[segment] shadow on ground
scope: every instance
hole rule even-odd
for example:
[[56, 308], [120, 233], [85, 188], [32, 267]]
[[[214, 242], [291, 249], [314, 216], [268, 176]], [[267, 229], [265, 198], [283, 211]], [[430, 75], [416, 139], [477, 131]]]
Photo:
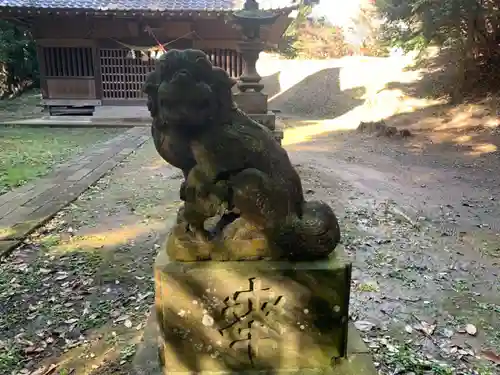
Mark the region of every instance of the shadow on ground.
[[[384, 121], [390, 126], [395, 126], [399, 129], [409, 129], [416, 137], [406, 143], [410, 151], [420, 153], [430, 153], [449, 152], [469, 158], [497, 152], [500, 145], [500, 121], [497, 116], [500, 111], [500, 99], [485, 89], [492, 84], [486, 81], [475, 83], [463, 96], [472, 98], [458, 105], [449, 104], [450, 95], [456, 83], [455, 67], [449, 51], [445, 51], [425, 59], [407, 71], [418, 72], [417, 78], [409, 82], [388, 82], [382, 92], [399, 92], [402, 102], [409, 102], [407, 106], [402, 105], [403, 109], [385, 117]], [[412, 101], [419, 101], [423, 103], [420, 107], [412, 106]]]

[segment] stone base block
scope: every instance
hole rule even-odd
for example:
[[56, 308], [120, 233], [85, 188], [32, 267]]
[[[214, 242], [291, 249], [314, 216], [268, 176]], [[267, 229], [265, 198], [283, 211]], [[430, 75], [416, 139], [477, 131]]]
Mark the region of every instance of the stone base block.
[[171, 262], [163, 250], [155, 262], [156, 308], [159, 331], [159, 353], [164, 374], [250, 374], [265, 373], [280, 374], [327, 374], [347, 355], [348, 308], [351, 272], [351, 265], [340, 256], [321, 261], [296, 263], [272, 261], [219, 262], [215, 261], [193, 262]]
[[271, 130], [275, 130], [276, 128], [276, 116], [273, 112], [269, 111], [268, 112], [267, 114], [249, 113], [248, 116], [255, 121], [258, 122], [266, 127]]
[[265, 126], [272, 131], [275, 136], [276, 140], [281, 144], [283, 137], [284, 137], [282, 128], [277, 124], [276, 119], [276, 115], [272, 112], [268, 110], [267, 114], [252, 113], [248, 113], [248, 116], [254, 120]]
[[268, 111], [267, 103], [268, 97], [266, 94], [259, 92], [239, 92], [234, 95], [234, 100], [240, 109], [246, 113], [251, 114], [260, 114], [267, 115]]

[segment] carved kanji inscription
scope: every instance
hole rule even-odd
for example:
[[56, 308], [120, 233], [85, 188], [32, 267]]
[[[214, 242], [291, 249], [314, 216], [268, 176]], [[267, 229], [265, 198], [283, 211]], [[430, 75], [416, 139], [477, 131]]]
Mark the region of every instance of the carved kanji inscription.
[[256, 278], [250, 278], [248, 290], [236, 292], [233, 296], [227, 297], [224, 299], [225, 306], [222, 312], [224, 317], [232, 323], [219, 330], [220, 334], [230, 340], [229, 347], [234, 349], [243, 348], [247, 350], [249, 359], [252, 365], [259, 354], [259, 345], [261, 341], [265, 340], [273, 342], [273, 348], [277, 348], [282, 338], [283, 330], [279, 320], [284, 311], [283, 306], [285, 302], [285, 298], [281, 295], [277, 296], [270, 288], [263, 288], [260, 280]]

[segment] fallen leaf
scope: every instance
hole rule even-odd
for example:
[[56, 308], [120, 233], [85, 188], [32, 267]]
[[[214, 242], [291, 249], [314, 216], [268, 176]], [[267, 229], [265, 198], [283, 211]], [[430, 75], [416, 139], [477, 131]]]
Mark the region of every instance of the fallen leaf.
[[492, 351], [490, 350], [486, 350], [488, 351], [482, 351], [481, 353], [483, 357], [484, 358], [495, 363], [496, 365], [500, 364], [500, 356]]
[[356, 321], [355, 323], [354, 321], [354, 326], [360, 331], [366, 332], [371, 330], [375, 325], [374, 323], [367, 321]]
[[41, 268], [38, 270], [38, 274], [44, 275], [49, 274], [53, 272], [51, 269]]
[[474, 336], [477, 334], [477, 327], [472, 324], [467, 324], [465, 330], [466, 328], [466, 331], [469, 335]]
[[50, 366], [39, 368], [40, 369], [33, 371], [35, 372], [30, 372], [30, 375], [47, 375], [51, 374], [57, 369], [58, 365], [53, 364], [49, 365]]
[[116, 319], [115, 319], [114, 323], [118, 323], [126, 320], [130, 317], [128, 315], [124, 315], [122, 316], [121, 316]]
[[415, 329], [418, 331], [422, 332], [425, 334], [430, 336], [433, 335], [437, 325], [435, 324], [430, 324], [424, 321], [421, 321], [421, 322], [415, 325], [414, 328]]
[[137, 299], [137, 301], [141, 301], [148, 297], [148, 296], [153, 295], [153, 292], [147, 292], [143, 294], [139, 293]]
[[35, 347], [28, 347], [24, 349], [24, 353], [28, 355], [31, 354], [35, 353], [37, 348]]
[[58, 276], [54, 279], [57, 281], [61, 281], [65, 279], [69, 276], [67, 273], [63, 272], [58, 272], [59, 276]]

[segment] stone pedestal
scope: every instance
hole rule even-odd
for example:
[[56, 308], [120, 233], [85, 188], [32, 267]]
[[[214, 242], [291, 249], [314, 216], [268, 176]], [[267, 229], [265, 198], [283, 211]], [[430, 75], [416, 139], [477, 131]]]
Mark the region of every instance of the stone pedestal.
[[334, 368], [336, 363], [347, 355], [348, 307], [351, 272], [351, 265], [342, 258], [333, 258], [323, 261], [292, 263], [284, 261], [234, 261], [170, 262], [165, 251], [161, 251], [155, 263], [156, 300], [155, 305], [159, 329], [159, 354], [164, 374], [238, 374], [249, 373], [296, 374], [311, 373], [326, 374]]
[[263, 93], [264, 86], [261, 82], [261, 76], [257, 73], [256, 64], [260, 53], [265, 48], [265, 44], [261, 41], [255, 40], [247, 40], [238, 43], [238, 49], [242, 56], [244, 68], [243, 73], [239, 78], [237, 85], [239, 92], [234, 94], [234, 99], [239, 108], [246, 113], [254, 120], [269, 128], [274, 133], [277, 140], [281, 143], [283, 136], [281, 129], [276, 129], [276, 115], [268, 110], [268, 98], [267, 94]]
[[245, 112], [251, 114], [267, 114], [268, 108], [267, 102], [268, 96], [261, 92], [253, 92], [239, 92], [234, 95], [234, 99], [239, 108]]

